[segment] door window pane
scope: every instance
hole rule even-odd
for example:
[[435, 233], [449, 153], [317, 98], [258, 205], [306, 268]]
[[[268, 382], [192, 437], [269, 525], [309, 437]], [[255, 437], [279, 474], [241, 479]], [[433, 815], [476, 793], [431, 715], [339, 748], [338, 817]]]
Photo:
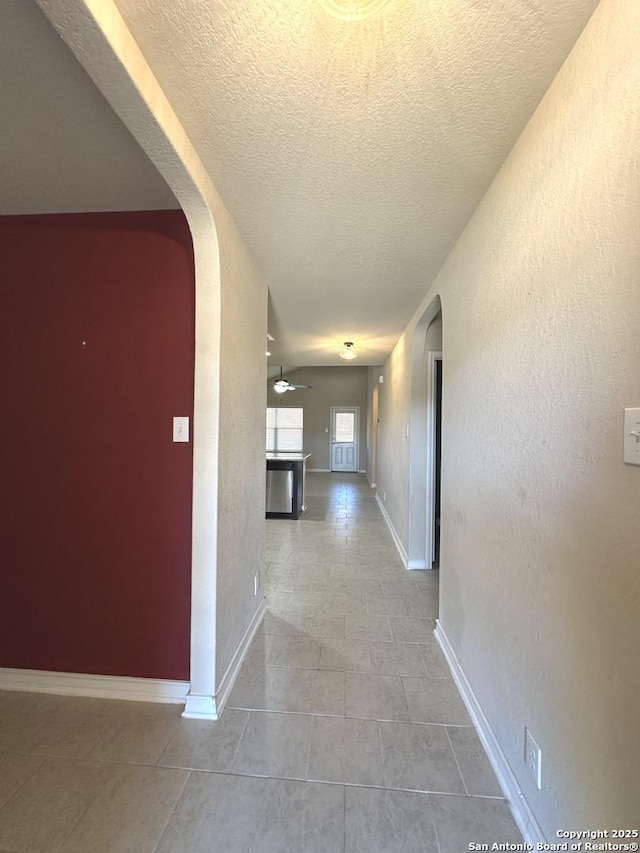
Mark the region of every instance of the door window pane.
[[352, 443], [355, 439], [355, 414], [351, 412], [335, 412], [335, 441], [338, 443]]

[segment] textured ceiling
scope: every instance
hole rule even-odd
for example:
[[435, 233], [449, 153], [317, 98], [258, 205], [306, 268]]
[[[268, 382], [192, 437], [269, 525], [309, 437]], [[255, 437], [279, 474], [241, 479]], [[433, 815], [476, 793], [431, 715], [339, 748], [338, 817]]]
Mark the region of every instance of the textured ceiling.
[[290, 364], [334, 364], [339, 341], [354, 340], [360, 349], [360, 363], [383, 362], [598, 2], [593, 0], [391, 0], [378, 15], [362, 23], [344, 22], [330, 16], [317, 0], [115, 0], [267, 277], [271, 292], [273, 359]]
[[[380, 13], [363, 22], [344, 22], [328, 14], [321, 0], [115, 0], [202, 160], [257, 259], [269, 284], [273, 364], [338, 364], [337, 347], [342, 340], [355, 340], [362, 364], [383, 362], [596, 6], [595, 0], [389, 0]], [[39, 12], [33, 0], [2, 0], [0, 7], [0, 183], [0, 212], [147, 208], [176, 206], [171, 192]]]
[[157, 171], [119, 120], [32, 0], [0, 0], [0, 214], [167, 208], [177, 206], [176, 200]]

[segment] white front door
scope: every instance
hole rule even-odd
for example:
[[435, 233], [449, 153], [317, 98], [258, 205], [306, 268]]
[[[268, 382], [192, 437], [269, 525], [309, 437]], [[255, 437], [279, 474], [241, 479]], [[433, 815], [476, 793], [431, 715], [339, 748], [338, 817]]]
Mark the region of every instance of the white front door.
[[359, 409], [355, 407], [348, 408], [332, 407], [331, 411], [332, 431], [331, 470], [342, 472], [358, 472], [358, 431]]

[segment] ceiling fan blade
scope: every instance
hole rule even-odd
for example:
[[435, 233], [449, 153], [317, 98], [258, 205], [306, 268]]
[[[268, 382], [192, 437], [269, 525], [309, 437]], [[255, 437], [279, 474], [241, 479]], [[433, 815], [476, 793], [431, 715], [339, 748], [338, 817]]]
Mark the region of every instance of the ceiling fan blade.
[[309, 385], [296, 385], [291, 383], [283, 377], [283, 369], [281, 365], [280, 370], [280, 377], [273, 382], [273, 387], [277, 392], [282, 393], [289, 391], [305, 389], [313, 387]]

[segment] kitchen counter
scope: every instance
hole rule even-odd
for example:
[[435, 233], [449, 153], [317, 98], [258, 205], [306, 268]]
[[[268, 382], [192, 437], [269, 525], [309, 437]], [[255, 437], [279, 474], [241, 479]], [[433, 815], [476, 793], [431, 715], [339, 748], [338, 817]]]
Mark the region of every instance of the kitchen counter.
[[295, 461], [301, 460], [305, 461], [312, 455], [308, 453], [271, 452], [267, 452], [266, 457], [267, 461], [270, 460]]

